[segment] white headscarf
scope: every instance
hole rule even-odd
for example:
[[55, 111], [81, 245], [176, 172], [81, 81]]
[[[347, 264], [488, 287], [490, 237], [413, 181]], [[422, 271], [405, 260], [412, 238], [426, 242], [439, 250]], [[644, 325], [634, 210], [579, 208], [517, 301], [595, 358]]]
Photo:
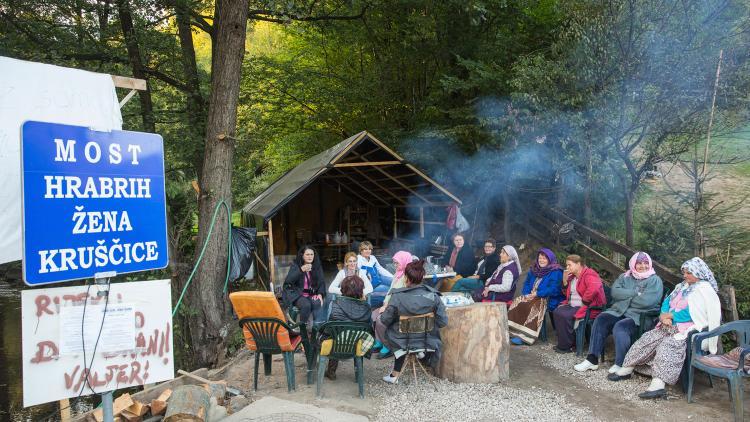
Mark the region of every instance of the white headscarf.
[[518, 274], [520, 275], [522, 271], [520, 260], [518, 254], [516, 250], [513, 246], [509, 245], [506, 245], [502, 247], [502, 248], [510, 258], [512, 261], [516, 263]]

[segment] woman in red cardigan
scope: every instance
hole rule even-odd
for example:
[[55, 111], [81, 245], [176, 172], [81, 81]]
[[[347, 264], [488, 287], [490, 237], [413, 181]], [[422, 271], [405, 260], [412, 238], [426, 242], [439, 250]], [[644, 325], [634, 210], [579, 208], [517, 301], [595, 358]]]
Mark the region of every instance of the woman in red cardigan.
[[[575, 330], [578, 321], [584, 317], [589, 306], [603, 306], [607, 303], [601, 280], [597, 272], [585, 265], [581, 257], [577, 255], [569, 255], [566, 259], [566, 269], [569, 273], [567, 280], [563, 280], [563, 288], [566, 298], [553, 312], [553, 316], [558, 342], [554, 349], [558, 353], [571, 353], [575, 340]], [[591, 314], [591, 318], [596, 318], [600, 311], [594, 309]]]

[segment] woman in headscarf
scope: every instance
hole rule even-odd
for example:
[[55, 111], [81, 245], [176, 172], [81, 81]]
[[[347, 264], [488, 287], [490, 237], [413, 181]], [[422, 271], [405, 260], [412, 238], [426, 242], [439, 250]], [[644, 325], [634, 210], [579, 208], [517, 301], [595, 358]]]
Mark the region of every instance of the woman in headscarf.
[[380, 316], [387, 307], [394, 289], [402, 288], [406, 286], [406, 278], [404, 274], [407, 264], [412, 263], [412, 256], [409, 252], [403, 251], [398, 251], [393, 257], [393, 261], [396, 269], [391, 287], [386, 295], [382, 306], [372, 312], [372, 318], [374, 325], [374, 329], [376, 336], [376, 341], [372, 349], [375, 351], [379, 349], [380, 353], [376, 358], [383, 359], [392, 356], [392, 352], [383, 344], [386, 328], [380, 321]]
[[544, 322], [544, 318], [546, 310], [553, 311], [564, 298], [561, 289], [563, 273], [561, 266], [557, 263], [555, 254], [549, 249], [541, 248], [538, 252], [534, 263], [529, 270], [522, 291], [522, 296], [517, 297], [510, 306], [508, 313], [509, 325], [512, 343], [518, 345], [525, 344], [533, 344], [537, 338]]
[[589, 353], [585, 360], [574, 366], [575, 371], [598, 370], [598, 359], [602, 354], [607, 337], [612, 334], [614, 338], [615, 350], [615, 361], [613, 366], [609, 368], [609, 380], [616, 381], [622, 379], [616, 373], [622, 366], [626, 354], [631, 345], [631, 339], [640, 323], [641, 314], [659, 309], [662, 297], [663, 287], [662, 280], [654, 271], [652, 261], [649, 255], [644, 252], [637, 252], [629, 260], [629, 270], [618, 277], [611, 289], [612, 303], [610, 307], [596, 318], [592, 327], [589, 345]]
[[[686, 354], [686, 339], [691, 331], [701, 331], [705, 328], [712, 330], [720, 326], [721, 312], [717, 282], [711, 270], [701, 258], [695, 257], [683, 263], [681, 269], [684, 281], [676, 286], [674, 290], [662, 303], [660, 321], [654, 329], [644, 334], [639, 340], [635, 342], [626, 355], [621, 369], [616, 372], [620, 379], [630, 378], [635, 366], [647, 365], [651, 368], [652, 381], [647, 390], [638, 396], [643, 399], [666, 397], [665, 383], [672, 385], [676, 383], [682, 370]], [[717, 351], [717, 336], [703, 341], [701, 347], [714, 355]]]
[[486, 301], [497, 302], [508, 302], [512, 300], [515, 292], [516, 283], [519, 277], [521, 270], [520, 260], [514, 247], [510, 245], [506, 245], [501, 248], [500, 255], [500, 264], [493, 273], [491, 277], [482, 286], [475, 290], [472, 296], [476, 302]]

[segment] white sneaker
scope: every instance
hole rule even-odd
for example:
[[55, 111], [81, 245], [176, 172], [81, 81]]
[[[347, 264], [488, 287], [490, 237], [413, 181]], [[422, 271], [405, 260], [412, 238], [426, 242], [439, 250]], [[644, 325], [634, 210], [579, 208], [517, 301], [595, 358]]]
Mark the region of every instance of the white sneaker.
[[574, 369], [579, 372], [583, 372], [587, 370], [596, 370], [598, 369], [598, 365], [596, 365], [590, 362], [586, 359], [585, 360], [578, 364], [574, 366]]
[[390, 375], [392, 374], [389, 374], [383, 377], [383, 381], [384, 381], [391, 384], [397, 384], [398, 382], [398, 377], [394, 377]]
[[425, 353], [423, 352], [418, 352], [417, 354], [417, 358], [421, 360], [425, 358]]
[[608, 369], [608, 373], [612, 374], [615, 373], [621, 369], [621, 367], [617, 365], [613, 365]]

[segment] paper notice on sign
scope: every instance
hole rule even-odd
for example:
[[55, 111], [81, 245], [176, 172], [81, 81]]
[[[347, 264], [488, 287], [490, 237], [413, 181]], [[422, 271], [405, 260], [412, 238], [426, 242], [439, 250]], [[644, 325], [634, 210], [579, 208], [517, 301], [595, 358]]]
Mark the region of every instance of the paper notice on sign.
[[[126, 304], [106, 305], [106, 314], [104, 304], [99, 305], [77, 306], [68, 306], [60, 308], [60, 333], [66, 334], [60, 338], [60, 355], [75, 355], [83, 352], [85, 346], [86, 353], [93, 352], [95, 345], [97, 352], [116, 352], [133, 350], [135, 346], [135, 313], [133, 304]], [[102, 326], [102, 318], [104, 318], [104, 323]], [[83, 337], [81, 331], [83, 327]]]

